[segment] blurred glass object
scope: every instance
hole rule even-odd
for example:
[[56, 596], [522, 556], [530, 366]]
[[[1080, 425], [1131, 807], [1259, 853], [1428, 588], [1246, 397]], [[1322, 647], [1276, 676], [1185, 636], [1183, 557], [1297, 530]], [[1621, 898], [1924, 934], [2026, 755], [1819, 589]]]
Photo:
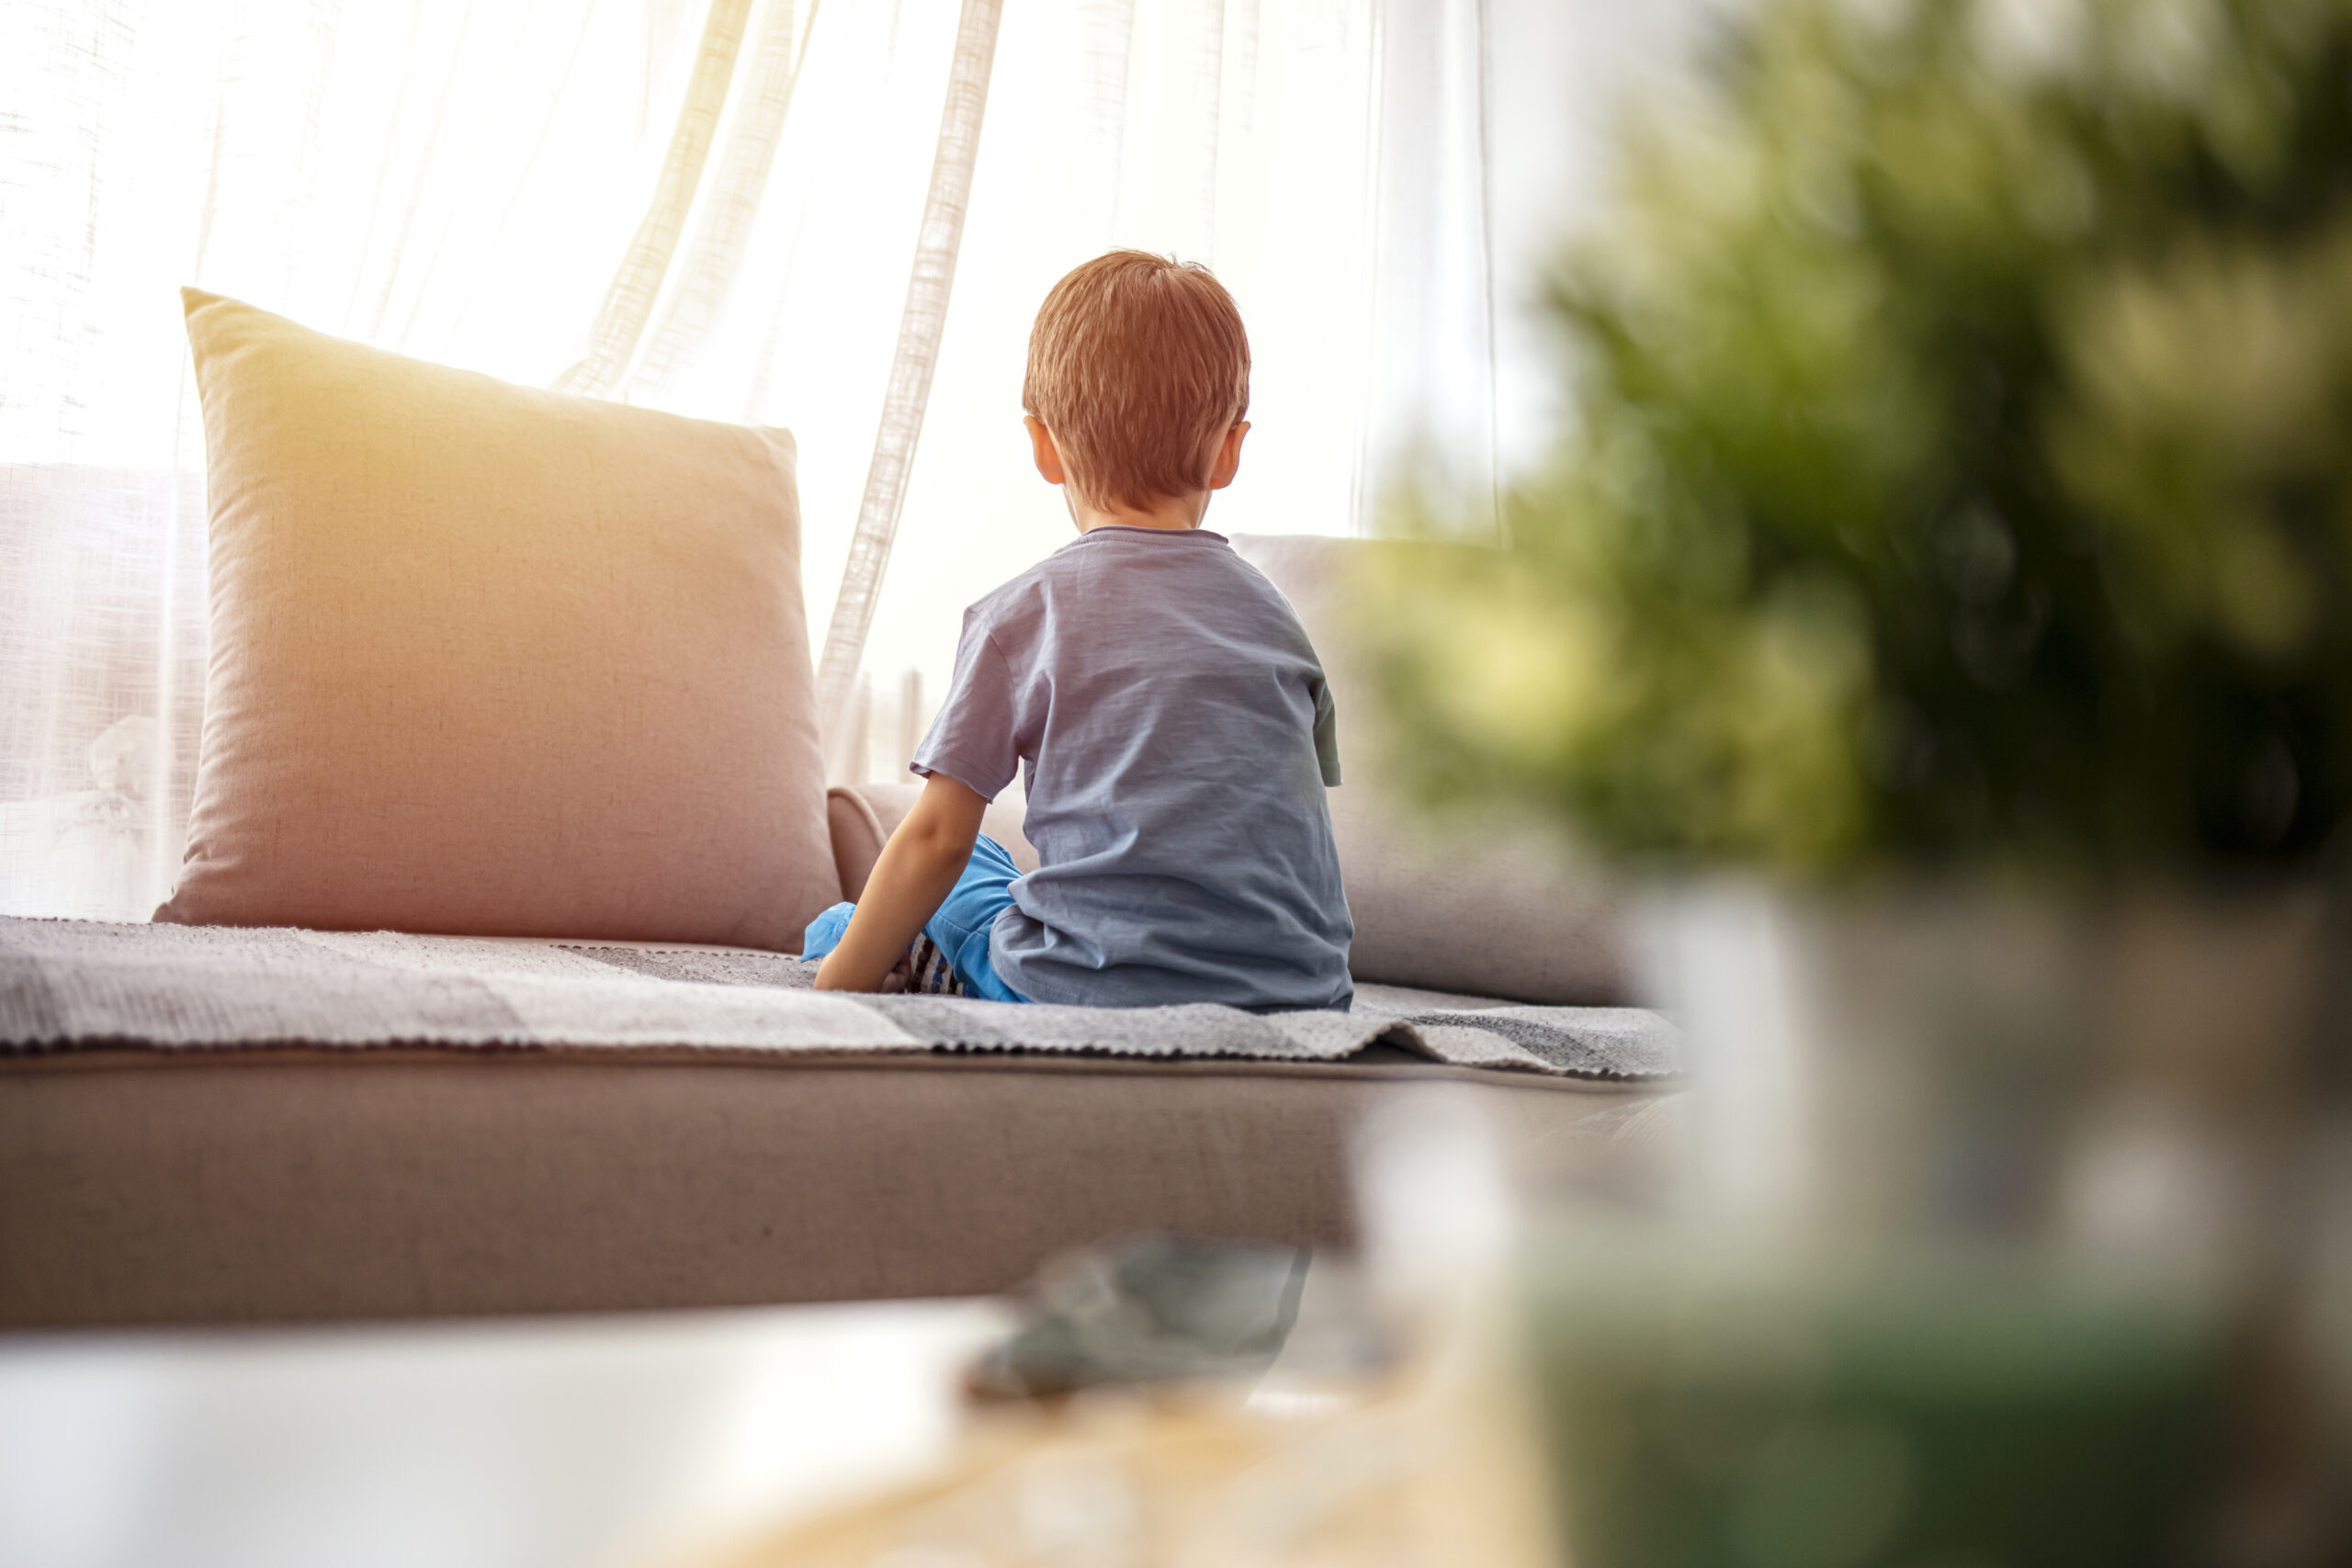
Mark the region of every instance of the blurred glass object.
[[[1657, 973], [1694, 1058], [1671, 1180], [1650, 1190], [1612, 1178], [1535, 1247], [1535, 1316], [1578, 1566], [2319, 1562], [2346, 1557], [2344, 1159], [2343, 971], [2352, 789], [2352, 2], [2333, 0], [1764, 0], [1722, 30], [1695, 89], [1643, 106], [1621, 141], [1612, 201], [1560, 255], [1549, 283], [1566, 406], [1549, 464], [1505, 499], [1507, 547], [1368, 562], [1356, 630], [1389, 698], [1390, 765], [1431, 797], [1547, 810], [1618, 863], [1672, 880]], [[1475, 527], [1487, 502], [1436, 471], [1391, 498], [1397, 531], [1431, 536]]]
[[1557, 1562], [1525, 1375], [1499, 1325], [1517, 1207], [1493, 1102], [1447, 1085], [1397, 1090], [1365, 1120], [1355, 1151], [1365, 1250], [1360, 1262], [1271, 1245], [1137, 1237], [1089, 1249], [1047, 1269], [1012, 1336], [984, 1352], [967, 1385], [978, 1397], [955, 1461], [929, 1479], [752, 1541], [711, 1568], [1070, 1565], [1079, 1568], [1541, 1568]]
[[[1391, 1357], [1364, 1315], [1364, 1295], [1352, 1270], [1318, 1257], [1306, 1273], [1295, 1329], [1262, 1382], [1244, 1398], [1230, 1358], [1209, 1358], [1186, 1380], [1101, 1384], [1052, 1399], [996, 1400], [976, 1406], [952, 1461], [929, 1477], [695, 1561], [732, 1568], [896, 1568], [934, 1563], [982, 1568], [1540, 1568], [1555, 1560], [1525, 1430], [1498, 1407], [1495, 1381], [1419, 1344], [1402, 1360]], [[1114, 1247], [1097, 1256], [1135, 1258], [1136, 1249]]]
[[2152, 1565], [2193, 1561], [2217, 1448], [2222, 1326], [2208, 1316], [2128, 1292], [1949, 1265], [1764, 1273], [1702, 1268], [1695, 1253], [1645, 1261], [1621, 1252], [1604, 1268], [1554, 1277], [1542, 1298], [1554, 1323], [1541, 1367], [1563, 1411], [1555, 1449], [1569, 1540], [1582, 1568], [1679, 1565], [1987, 1564]]
[[972, 1393], [984, 1398], [1034, 1398], [1067, 1394], [1090, 1387], [1199, 1381], [1254, 1381], [1274, 1364], [1295, 1322], [1311, 1255], [1300, 1247], [1145, 1235], [1057, 1259], [1035, 1284], [1020, 1327], [979, 1358], [966, 1380]]
[[1532, 1347], [1548, 1393], [1556, 1479], [1578, 1568], [1902, 1564], [2321, 1564], [2345, 1545], [2321, 1380], [2343, 1348], [2340, 1238], [2333, 1254], [2314, 1223], [2341, 1188], [2311, 1168], [2325, 1106], [2315, 1057], [2330, 941], [2317, 895], [2202, 901], [2152, 897], [2093, 908], [1978, 892], [1801, 900], [1747, 885], [1718, 884], [1662, 897], [1652, 919], [1653, 982], [1684, 1022], [1693, 1070], [1679, 1159], [1648, 1206], [1557, 1199], [1532, 1258]]

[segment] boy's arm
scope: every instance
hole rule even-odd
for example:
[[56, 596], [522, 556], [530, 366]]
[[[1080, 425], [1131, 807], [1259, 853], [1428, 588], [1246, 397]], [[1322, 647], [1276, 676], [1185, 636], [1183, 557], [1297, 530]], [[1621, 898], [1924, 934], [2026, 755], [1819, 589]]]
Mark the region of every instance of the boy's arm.
[[839, 945], [820, 962], [813, 985], [819, 989], [873, 991], [905, 955], [914, 938], [944, 899], [969, 862], [987, 803], [981, 795], [955, 779], [935, 772], [928, 776], [923, 791], [882, 851]]

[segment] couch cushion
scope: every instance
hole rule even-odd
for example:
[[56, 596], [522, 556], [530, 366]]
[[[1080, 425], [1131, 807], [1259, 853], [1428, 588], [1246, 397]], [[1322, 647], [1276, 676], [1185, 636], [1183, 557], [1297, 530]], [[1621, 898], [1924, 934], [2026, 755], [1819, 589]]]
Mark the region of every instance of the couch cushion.
[[[1627, 1016], [1554, 1018], [1478, 998], [1360, 987], [1356, 1015], [1314, 1014], [1287, 1046], [1265, 1034], [1277, 1022], [1206, 1009], [1081, 1010], [811, 996], [797, 959], [713, 945], [557, 942], [0, 919], [0, 1327], [671, 1307], [1001, 1291], [1060, 1249], [1143, 1229], [1321, 1245], [1351, 1235], [1350, 1156], [1358, 1121], [1382, 1098], [1425, 1089], [1481, 1099], [1524, 1150], [1564, 1150], [1563, 1132], [1657, 1092], [1663, 1082], [1564, 1077], [1536, 1048], [1547, 1032], [1589, 1066], [1665, 1066], [1657, 1021]], [[977, 1021], [1017, 1031], [944, 1034]]]
[[507, 385], [323, 336], [236, 301], [188, 290], [185, 297], [209, 457], [211, 646], [204, 732], [185, 867], [161, 920], [713, 942], [797, 951], [805, 922], [836, 897], [804, 619], [792, 438]]
[[1374, 551], [1466, 547], [1307, 536], [1235, 536], [1232, 545], [1290, 599], [1316, 644], [1336, 698], [1345, 784], [1330, 793], [1334, 833], [1355, 931], [1350, 967], [1358, 979], [1553, 1003], [1608, 1005], [1628, 994], [1623, 908], [1612, 884], [1543, 822], [1495, 813], [1439, 820], [1410, 808], [1381, 783], [1389, 743], [1380, 733], [1375, 689], [1349, 649], [1347, 584], [1351, 568]]

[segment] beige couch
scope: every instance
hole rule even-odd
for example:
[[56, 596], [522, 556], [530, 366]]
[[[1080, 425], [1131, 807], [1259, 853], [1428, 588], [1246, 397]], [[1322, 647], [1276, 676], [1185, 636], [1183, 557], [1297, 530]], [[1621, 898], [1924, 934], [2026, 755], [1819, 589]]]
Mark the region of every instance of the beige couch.
[[[711, 1059], [662, 1051], [323, 1051], [295, 1040], [263, 1050], [0, 1055], [0, 1327], [300, 1320], [697, 1306], [984, 1292], [1013, 1287], [1057, 1250], [1150, 1229], [1344, 1247], [1353, 1236], [1351, 1141], [1368, 1109], [1387, 1096], [1463, 1091], [1530, 1142], [1556, 1148], [1645, 1090], [1622, 1085], [1442, 1066], [1380, 1046], [1340, 1064], [938, 1055]], [[1336, 807], [1362, 980], [1587, 1004], [1622, 999], [1607, 890], [1522, 842], [1429, 841], [1380, 800], [1374, 757], [1352, 754]], [[829, 821], [842, 885], [854, 897], [913, 786], [881, 784], [831, 792]], [[1269, 540], [1241, 546], [1291, 594], [1328, 649], [1332, 542]], [[993, 811], [988, 829], [1025, 858], [1016, 806]], [[1342, 718], [1365, 700], [1335, 663]]]

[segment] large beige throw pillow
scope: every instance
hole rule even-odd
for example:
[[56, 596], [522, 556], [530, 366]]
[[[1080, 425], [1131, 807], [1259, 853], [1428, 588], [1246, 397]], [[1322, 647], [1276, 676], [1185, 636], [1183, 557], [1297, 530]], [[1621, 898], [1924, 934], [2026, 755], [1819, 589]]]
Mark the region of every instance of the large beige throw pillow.
[[160, 920], [721, 942], [797, 951], [804, 923], [837, 897], [799, 576], [798, 520], [791, 437], [524, 389], [331, 338], [236, 301], [190, 290], [184, 295], [209, 450], [211, 646], [203, 739], [185, 869]]

